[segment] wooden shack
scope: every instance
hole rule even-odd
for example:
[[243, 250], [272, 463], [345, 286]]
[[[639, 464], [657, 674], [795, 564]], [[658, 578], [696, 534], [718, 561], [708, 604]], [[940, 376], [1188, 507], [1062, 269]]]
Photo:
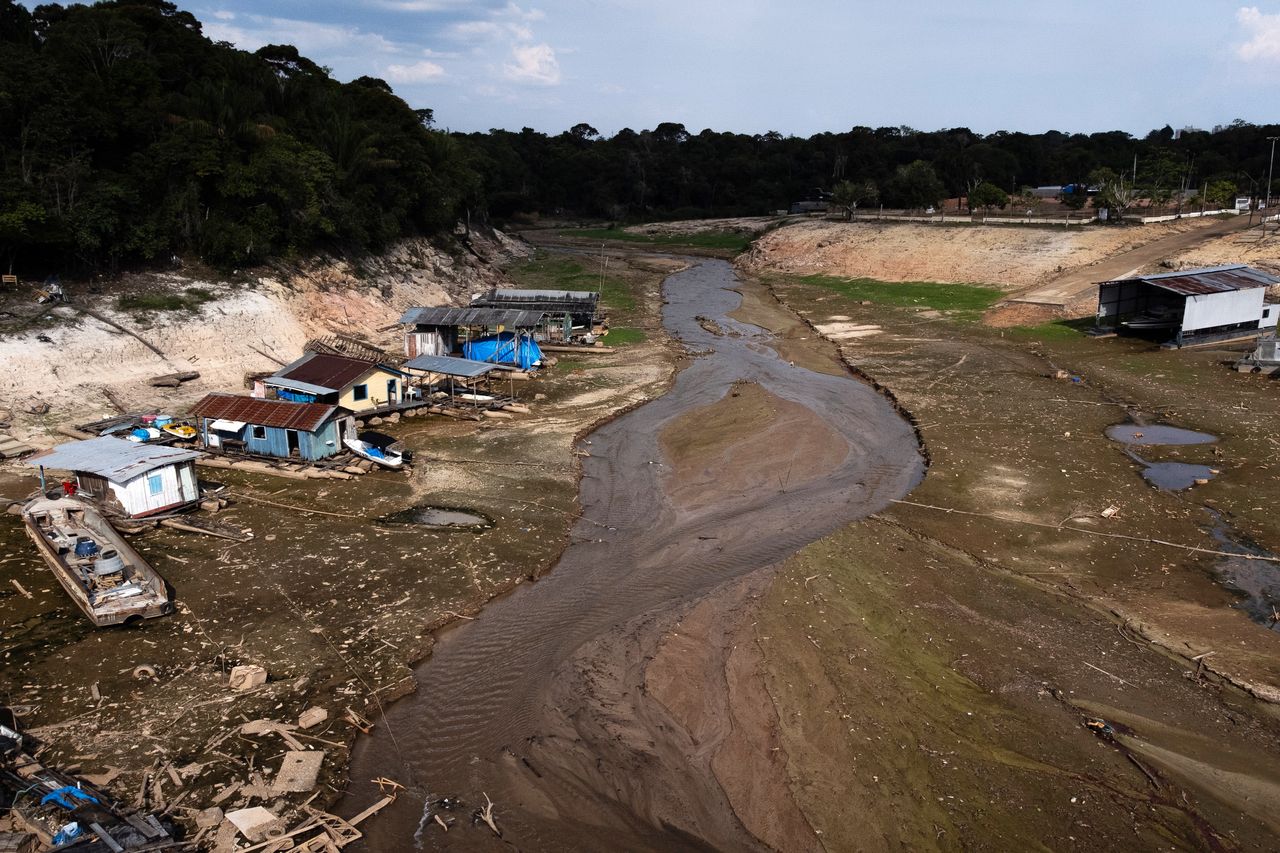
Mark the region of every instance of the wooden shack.
[[201, 400], [191, 409], [191, 415], [198, 419], [199, 438], [207, 449], [221, 453], [237, 453], [314, 461], [334, 455], [343, 450], [342, 439], [356, 436], [354, 417], [347, 411], [334, 404], [294, 402], [218, 393], [212, 393]]
[[199, 501], [199, 489], [193, 460], [200, 456], [200, 452], [131, 441], [111, 436], [104, 437], [68, 442], [24, 460], [33, 467], [72, 472], [80, 492], [100, 502], [107, 508], [135, 518], [182, 509]]

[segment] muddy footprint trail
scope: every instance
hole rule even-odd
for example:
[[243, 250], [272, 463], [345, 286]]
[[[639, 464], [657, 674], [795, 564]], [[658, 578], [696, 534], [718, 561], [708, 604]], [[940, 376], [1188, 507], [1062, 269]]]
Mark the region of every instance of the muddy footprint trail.
[[[356, 745], [348, 807], [361, 808], [376, 797], [367, 780], [384, 774], [412, 785], [368, 830], [365, 850], [516, 848], [529, 850], [642, 849], [753, 849], [761, 845], [743, 826], [709, 768], [708, 747], [679, 727], [663, 705], [644, 694], [644, 670], [662, 636], [694, 605], [736, 583], [767, 583], [768, 568], [840, 526], [881, 509], [919, 483], [925, 468], [913, 430], [882, 395], [839, 368], [830, 345], [816, 336], [780, 346], [769, 331], [727, 317], [742, 301], [731, 265], [709, 260], [665, 280], [664, 325], [696, 356], [667, 394], [597, 429], [583, 441], [582, 515], [572, 531], [571, 543], [550, 575], [486, 606], [480, 617], [444, 632], [417, 672], [419, 691], [388, 709], [388, 722]], [[496, 803], [504, 838], [469, 827], [471, 813], [488, 796]], [[440, 797], [462, 798], [455, 830], [446, 834], [431, 821]], [[798, 358], [795, 347], [817, 352], [817, 358]], [[702, 684], [688, 683], [694, 703]]]

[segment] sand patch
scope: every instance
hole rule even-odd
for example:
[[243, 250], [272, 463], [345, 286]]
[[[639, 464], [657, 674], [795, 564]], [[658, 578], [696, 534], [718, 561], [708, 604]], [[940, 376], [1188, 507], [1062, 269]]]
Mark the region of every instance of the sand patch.
[[[669, 423], [661, 435], [661, 446], [669, 467], [666, 488], [674, 504], [686, 509], [705, 508], [762, 488], [776, 489], [782, 480], [792, 486], [827, 473], [845, 458], [850, 448], [844, 439], [809, 408], [782, 399], [754, 383], [735, 386], [735, 390], [715, 403], [686, 412]], [[762, 459], [776, 460], [776, 464], [759, 464]]]

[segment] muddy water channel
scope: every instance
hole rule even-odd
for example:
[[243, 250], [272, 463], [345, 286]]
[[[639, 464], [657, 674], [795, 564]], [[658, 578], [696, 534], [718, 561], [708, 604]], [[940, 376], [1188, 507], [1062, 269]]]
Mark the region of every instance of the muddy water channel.
[[[711, 260], [666, 279], [664, 323], [672, 335], [696, 354], [666, 395], [603, 426], [583, 440], [582, 516], [561, 559], [550, 575], [488, 605], [478, 618], [446, 632], [417, 672], [419, 691], [388, 710], [386, 722], [353, 753], [351, 808], [374, 800], [367, 779], [394, 776], [411, 788], [368, 829], [367, 850], [458, 848], [511, 844], [521, 849], [755, 848], [688, 736], [674, 733], [635, 675], [653, 649], [649, 637], [670, 627], [669, 617], [737, 578], [761, 571], [845, 523], [881, 509], [920, 482], [924, 466], [913, 431], [883, 396], [837, 367], [833, 349], [818, 337], [799, 342], [813, 358], [782, 357], [770, 332], [726, 317], [742, 300], [730, 264]], [[490, 796], [505, 834], [501, 843], [483, 827], [472, 829], [470, 814]], [[447, 835], [433, 821], [434, 814], [457, 821]], [[447, 796], [466, 803], [451, 812], [438, 802]]]

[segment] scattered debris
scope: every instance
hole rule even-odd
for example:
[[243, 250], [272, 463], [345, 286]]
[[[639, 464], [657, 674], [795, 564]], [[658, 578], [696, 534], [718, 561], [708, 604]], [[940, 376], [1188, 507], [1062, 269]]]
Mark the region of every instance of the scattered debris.
[[285, 834], [284, 826], [279, 817], [268, 809], [261, 806], [253, 806], [225, 813], [225, 818], [246, 838], [252, 842], [259, 842], [269, 839], [276, 839]]
[[186, 382], [194, 380], [200, 377], [200, 373], [196, 371], [183, 371], [153, 377], [147, 381], [149, 386], [156, 387], [177, 387]]
[[232, 690], [241, 691], [249, 690], [265, 684], [267, 680], [267, 672], [262, 666], [254, 664], [234, 666], [229, 675], [229, 686]]
[[273, 789], [276, 793], [304, 793], [313, 790], [316, 786], [317, 777], [325, 755], [323, 750], [292, 750], [285, 753], [279, 770], [274, 780]]
[[316, 706], [312, 706], [303, 711], [298, 720], [298, 727], [304, 730], [312, 728], [328, 719], [329, 714], [326, 709]]

